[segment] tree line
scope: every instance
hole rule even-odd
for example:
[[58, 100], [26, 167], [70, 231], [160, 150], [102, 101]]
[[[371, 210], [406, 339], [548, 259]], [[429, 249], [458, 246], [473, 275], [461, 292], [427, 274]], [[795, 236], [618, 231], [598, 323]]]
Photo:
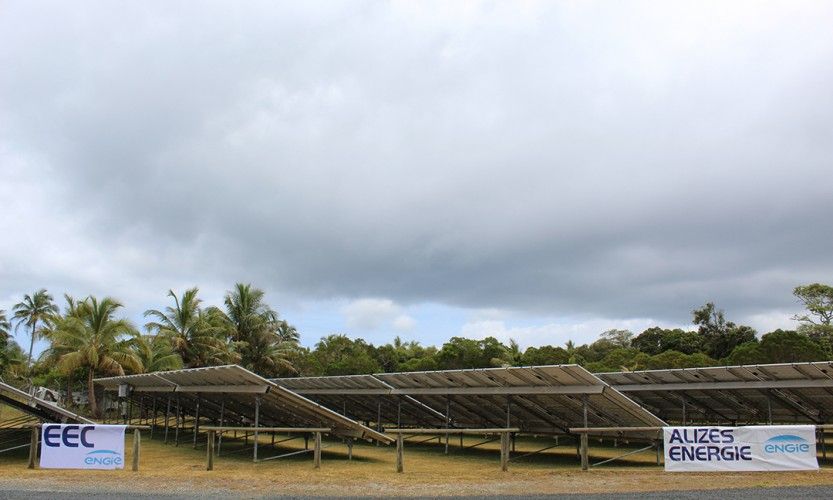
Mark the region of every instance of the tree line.
[[[225, 294], [222, 306], [205, 306], [196, 287], [179, 294], [169, 290], [167, 307], [145, 311], [146, 322], [141, 330], [121, 315], [122, 304], [114, 298], [89, 296], [80, 300], [65, 294], [62, 309], [44, 289], [28, 294], [7, 313], [0, 309], [0, 373], [7, 381], [63, 389], [67, 395], [82, 386], [89, 394], [89, 412], [99, 415], [92, 379], [98, 377], [237, 363], [266, 377], [337, 375], [575, 363], [594, 372], [826, 360], [833, 359], [833, 287], [817, 283], [795, 287], [793, 292], [806, 311], [794, 318], [799, 324], [795, 330], [776, 330], [759, 336], [753, 328], [726, 320], [725, 313], [710, 302], [692, 311], [692, 330], [651, 327], [638, 334], [618, 329], [603, 331], [595, 342], [577, 346], [570, 340], [563, 346], [544, 345], [522, 349], [514, 339], [505, 344], [493, 337], [478, 340], [454, 336], [438, 348], [395, 337], [392, 342], [378, 346], [337, 333], [322, 338], [310, 349], [299, 344], [299, 332], [266, 303], [264, 291], [240, 282]], [[11, 329], [25, 330], [29, 337], [28, 352], [10, 338]], [[33, 346], [38, 337], [48, 340], [49, 347], [33, 360]]]

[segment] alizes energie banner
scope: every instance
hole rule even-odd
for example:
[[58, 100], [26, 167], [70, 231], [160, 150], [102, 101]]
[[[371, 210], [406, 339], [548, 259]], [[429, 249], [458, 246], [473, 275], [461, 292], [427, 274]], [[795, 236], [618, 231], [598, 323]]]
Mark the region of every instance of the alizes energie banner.
[[815, 427], [811, 425], [785, 425], [783, 426], [753, 426], [731, 427], [706, 426], [696, 427], [664, 427], [665, 471], [765, 471], [818, 470], [816, 450]]

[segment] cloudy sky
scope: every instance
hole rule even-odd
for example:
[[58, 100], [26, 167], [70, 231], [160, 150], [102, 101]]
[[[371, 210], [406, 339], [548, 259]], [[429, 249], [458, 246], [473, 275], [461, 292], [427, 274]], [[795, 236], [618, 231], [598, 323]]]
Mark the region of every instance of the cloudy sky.
[[265, 288], [270, 303], [301, 331], [304, 345], [334, 331], [383, 343], [396, 335], [434, 345], [453, 335], [515, 337], [525, 346], [590, 341], [607, 328], [688, 325], [691, 310], [711, 299], [732, 319], [765, 330], [795, 324], [789, 319], [799, 308], [790, 291], [799, 283], [833, 282], [833, 2], [426, 2], [194, 2], [59, 2], [3, 0], [0, 11], [0, 308], [7, 310], [25, 294], [45, 286], [55, 295], [113, 295], [126, 304], [125, 313], [141, 325], [143, 309], [167, 305], [166, 292], [198, 285], [207, 303], [217, 303], [236, 280]]

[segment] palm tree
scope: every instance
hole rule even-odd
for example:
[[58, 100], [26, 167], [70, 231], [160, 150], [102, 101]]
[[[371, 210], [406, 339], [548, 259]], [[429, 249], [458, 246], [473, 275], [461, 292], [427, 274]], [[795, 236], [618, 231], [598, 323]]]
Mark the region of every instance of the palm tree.
[[199, 289], [195, 287], [185, 291], [180, 299], [171, 289], [167, 295], [173, 299], [175, 305], [166, 307], [164, 311], [152, 309], [145, 311], [144, 316], [156, 319], [144, 325], [148, 330], [169, 339], [171, 347], [181, 358], [186, 367], [196, 367], [227, 362], [232, 356], [229, 343], [225, 341], [225, 330], [227, 326], [224, 316], [218, 319], [214, 307], [204, 311], [200, 308], [201, 300], [197, 296]]
[[12, 306], [14, 313], [13, 317], [17, 322], [16, 328], [23, 324], [31, 329], [30, 347], [27, 362], [27, 366], [31, 366], [31, 361], [34, 343], [35, 340], [38, 335], [38, 324], [44, 325], [49, 323], [54, 316], [59, 312], [58, 307], [54, 304], [52, 296], [48, 294], [47, 289], [42, 289], [31, 295], [24, 295], [24, 300]]
[[265, 303], [263, 291], [248, 284], [237, 283], [234, 289], [226, 294], [224, 301], [226, 308], [226, 316], [231, 329], [231, 334], [241, 353], [241, 361], [244, 367], [265, 375], [275, 375], [281, 372], [295, 373], [296, 371], [290, 360], [293, 351], [298, 348], [298, 331], [286, 322], [279, 319], [278, 314]]
[[93, 380], [97, 374], [108, 375], [124, 375], [126, 369], [139, 373], [143, 368], [137, 356], [130, 349], [130, 339], [125, 337], [134, 336], [138, 333], [127, 319], [115, 319], [114, 314], [123, 305], [108, 296], [100, 300], [91, 296], [76, 305], [76, 314], [58, 319], [51, 335], [54, 347], [61, 352], [58, 362], [58, 368], [64, 373], [68, 374], [77, 369], [86, 368], [90, 409], [93, 416], [98, 417], [99, 411], [95, 395]]
[[143, 373], [149, 373], [157, 371], [173, 370], [182, 368], [183, 362], [179, 354], [173, 351], [169, 339], [159, 335], [137, 335], [132, 340], [130, 348], [141, 363]]
[[264, 328], [264, 324], [278, 320], [277, 313], [264, 302], [264, 291], [253, 287], [249, 284], [237, 283], [233, 291], [227, 293], [224, 300], [227, 316], [233, 329], [232, 335], [235, 341], [246, 341], [255, 332]]

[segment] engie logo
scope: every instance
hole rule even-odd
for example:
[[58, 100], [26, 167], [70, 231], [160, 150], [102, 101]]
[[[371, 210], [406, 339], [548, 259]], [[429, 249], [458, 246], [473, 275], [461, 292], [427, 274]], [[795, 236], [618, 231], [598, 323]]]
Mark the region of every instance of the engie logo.
[[87, 453], [84, 461], [86, 465], [122, 465], [122, 458], [119, 453], [112, 450], [98, 450]]
[[765, 453], [770, 454], [784, 453], [789, 454], [802, 453], [806, 453], [810, 451], [810, 444], [804, 439], [798, 436], [789, 434], [782, 434], [768, 439], [764, 444], [763, 449]]

